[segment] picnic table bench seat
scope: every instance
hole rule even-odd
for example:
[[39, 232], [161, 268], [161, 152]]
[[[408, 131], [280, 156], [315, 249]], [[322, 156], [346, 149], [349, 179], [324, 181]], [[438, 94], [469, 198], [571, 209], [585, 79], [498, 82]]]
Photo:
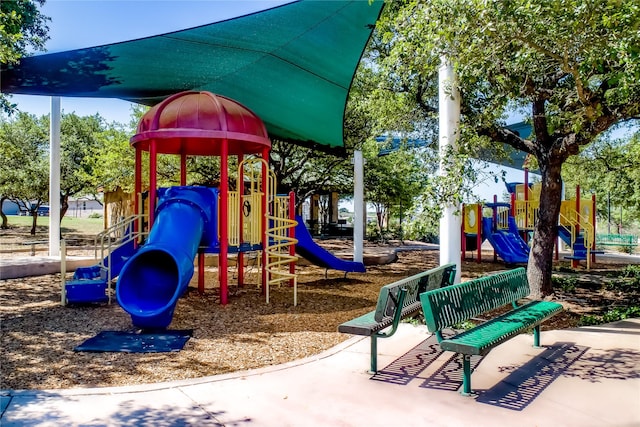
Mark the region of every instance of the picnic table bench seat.
[[419, 299], [420, 293], [430, 290], [452, 285], [455, 279], [456, 269], [456, 264], [447, 264], [409, 277], [384, 286], [380, 290], [375, 310], [346, 322], [338, 326], [338, 332], [371, 337], [370, 372], [377, 372], [377, 338], [386, 338], [392, 336], [396, 331], [401, 320], [419, 314], [422, 308]]
[[[471, 394], [471, 355], [486, 355], [493, 348], [513, 337], [534, 328], [534, 347], [540, 347], [540, 323], [562, 311], [562, 305], [556, 302], [535, 300], [519, 306], [518, 301], [529, 296], [530, 290], [524, 267], [502, 272], [445, 288], [428, 291], [421, 294], [420, 298], [428, 330], [436, 335], [442, 350], [461, 354], [463, 361], [463, 377], [462, 394], [467, 395]], [[513, 305], [513, 309], [476, 326], [451, 337], [443, 338], [442, 329], [452, 328], [461, 323], [509, 304]]]

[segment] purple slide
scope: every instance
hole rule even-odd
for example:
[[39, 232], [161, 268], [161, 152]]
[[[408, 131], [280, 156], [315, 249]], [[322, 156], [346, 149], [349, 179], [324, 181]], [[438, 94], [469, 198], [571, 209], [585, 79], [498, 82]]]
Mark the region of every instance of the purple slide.
[[315, 265], [328, 269], [333, 269], [348, 272], [366, 272], [364, 264], [359, 262], [349, 261], [339, 258], [317, 244], [313, 239], [311, 235], [305, 226], [303, 220], [300, 216], [296, 216], [297, 224], [295, 228], [295, 238], [299, 241], [296, 245], [296, 252], [303, 257]]

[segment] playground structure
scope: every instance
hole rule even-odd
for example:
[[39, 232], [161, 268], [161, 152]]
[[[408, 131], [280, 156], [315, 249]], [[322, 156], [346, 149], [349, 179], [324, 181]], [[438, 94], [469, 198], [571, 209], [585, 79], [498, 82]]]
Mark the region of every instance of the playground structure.
[[[525, 168], [525, 183], [507, 183], [506, 187], [510, 195], [510, 203], [498, 203], [494, 195], [494, 203], [463, 205], [462, 250], [464, 258], [467, 250], [477, 250], [476, 262], [481, 262], [481, 253], [480, 248], [484, 240], [489, 240], [494, 250], [494, 260], [498, 256], [508, 263], [524, 263], [528, 261], [529, 250], [528, 241], [534, 230], [539, 212], [541, 184], [537, 182], [532, 184], [528, 183], [528, 170]], [[595, 234], [596, 224], [596, 199], [594, 194], [589, 200], [581, 198], [580, 187], [576, 186], [576, 198], [562, 201], [558, 223], [558, 237], [571, 248], [571, 255], [566, 256], [576, 268], [580, 260], [585, 260], [588, 270], [597, 255]], [[485, 207], [493, 210], [491, 215], [485, 215]], [[559, 248], [556, 244], [556, 259], [559, 259]]]
[[[527, 263], [529, 254], [529, 247], [520, 235], [511, 212], [510, 204], [505, 203], [496, 203], [463, 205], [463, 211], [464, 217], [461, 247], [464, 255], [467, 250], [477, 250], [477, 261], [481, 262], [481, 247], [484, 240], [488, 240], [494, 248], [494, 254], [499, 256], [507, 263], [512, 264]], [[484, 215], [484, 209], [491, 209], [491, 215]]]
[[[171, 96], [148, 111], [139, 122], [137, 133], [130, 140], [135, 152], [135, 192], [138, 196], [135, 212], [117, 246], [96, 266], [76, 271], [72, 281], [63, 286], [63, 302], [86, 302], [111, 301], [111, 278], [118, 277], [115, 293], [120, 306], [131, 315], [133, 324], [143, 328], [165, 328], [170, 324], [177, 301], [187, 288], [194, 273], [194, 257], [198, 262], [198, 291], [204, 293], [205, 254], [218, 255], [218, 275], [221, 305], [228, 304], [228, 282], [229, 254], [236, 254], [238, 287], [244, 285], [245, 253], [260, 252], [261, 286], [268, 303], [270, 285], [285, 283], [293, 287], [293, 304], [297, 305], [296, 249], [323, 267], [352, 271], [364, 271], [363, 264], [341, 260], [316, 245], [304, 229], [302, 243], [296, 239], [295, 201], [292, 194], [276, 195], [276, 179], [267, 162], [271, 144], [262, 120], [245, 107], [230, 99], [207, 92], [188, 91]], [[217, 156], [220, 160], [220, 180], [215, 186], [187, 186], [187, 156]], [[180, 186], [158, 189], [157, 164], [159, 154], [180, 155]], [[148, 152], [148, 193], [146, 215], [143, 200], [143, 152]], [[237, 156], [238, 169], [229, 174], [229, 156]]]

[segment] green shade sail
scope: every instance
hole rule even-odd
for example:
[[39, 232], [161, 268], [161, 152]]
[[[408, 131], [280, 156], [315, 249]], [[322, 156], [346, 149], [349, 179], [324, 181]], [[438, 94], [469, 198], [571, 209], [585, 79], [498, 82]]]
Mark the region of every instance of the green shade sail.
[[19, 64], [1, 69], [1, 90], [5, 93], [55, 96], [117, 98], [152, 106], [174, 93], [189, 90], [204, 90], [232, 98], [254, 111], [264, 122], [272, 138], [339, 151], [343, 146], [343, 118], [349, 88], [356, 68], [384, 3], [379, 0], [374, 2], [362, 1], [300, 1], [229, 20], [171, 33], [120, 43], [24, 58]]

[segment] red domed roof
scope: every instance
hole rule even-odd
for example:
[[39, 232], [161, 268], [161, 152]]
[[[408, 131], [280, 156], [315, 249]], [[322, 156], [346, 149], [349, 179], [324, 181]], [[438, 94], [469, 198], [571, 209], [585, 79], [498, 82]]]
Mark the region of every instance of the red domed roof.
[[132, 146], [148, 151], [151, 140], [156, 140], [157, 153], [197, 155], [220, 155], [223, 140], [228, 140], [228, 155], [260, 153], [262, 149], [272, 147], [262, 120], [246, 107], [231, 99], [205, 91], [186, 91], [169, 97], [149, 110], [142, 118], [138, 126], [137, 133], [130, 140]]

